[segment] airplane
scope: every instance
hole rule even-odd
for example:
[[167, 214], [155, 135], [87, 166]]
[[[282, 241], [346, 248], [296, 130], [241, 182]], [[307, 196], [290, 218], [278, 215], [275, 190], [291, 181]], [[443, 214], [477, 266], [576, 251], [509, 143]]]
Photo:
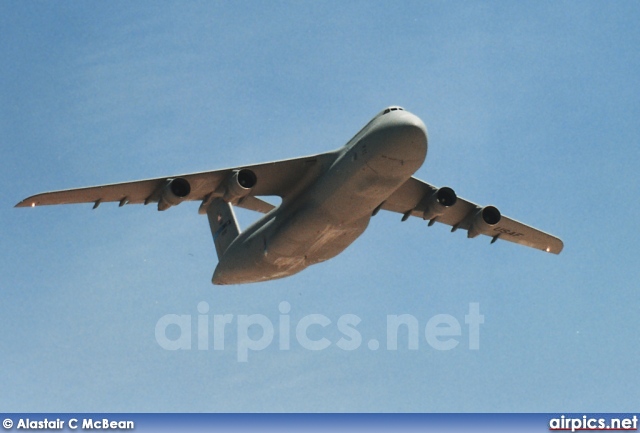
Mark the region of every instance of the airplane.
[[[18, 203], [16, 207], [79, 203], [92, 203], [95, 210], [102, 202], [119, 202], [118, 206], [157, 203], [157, 210], [162, 211], [186, 201], [200, 201], [199, 213], [207, 215], [217, 255], [219, 260], [212, 277], [212, 284], [241, 284], [273, 280], [293, 275], [312, 265], [331, 259], [341, 253], [365, 231], [372, 217], [382, 210], [400, 213], [402, 222], [413, 216], [429, 221], [428, 227], [437, 222], [451, 226], [451, 231], [466, 230], [469, 238], [485, 235], [490, 237], [492, 244], [501, 239], [555, 254], [562, 252], [563, 242], [558, 238], [505, 216], [493, 205], [480, 206], [457, 196], [453, 189], [446, 186], [437, 188], [413, 176], [425, 160], [428, 146], [427, 129], [420, 118], [398, 106], [391, 106], [380, 112], [340, 149], [310, 156], [205, 172], [35, 194]], [[242, 232], [234, 213], [234, 206], [265, 214]], [[261, 196], [278, 196], [283, 200], [277, 207], [259, 198]]]

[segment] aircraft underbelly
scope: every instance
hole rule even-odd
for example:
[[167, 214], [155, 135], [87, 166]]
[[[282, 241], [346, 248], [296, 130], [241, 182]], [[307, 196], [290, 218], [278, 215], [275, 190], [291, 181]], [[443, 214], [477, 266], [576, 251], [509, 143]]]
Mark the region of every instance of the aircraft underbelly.
[[272, 257], [274, 262], [282, 263], [289, 258], [303, 259], [306, 266], [327, 260], [337, 255], [345, 249], [359, 237], [365, 230], [369, 222], [370, 216], [368, 215], [359, 220], [348, 224], [335, 225], [331, 224], [324, 224], [320, 226], [313, 227], [314, 235], [303, 239], [285, 238], [285, 236], [275, 239], [269, 247], [267, 257]]
[[[300, 270], [307, 266], [327, 260], [334, 257], [343, 251], [361, 235], [367, 227], [373, 210], [406, 181], [411, 173], [400, 175], [396, 172], [389, 176], [381, 175], [369, 167], [365, 162], [348, 178], [339, 180], [331, 194], [319, 195], [310, 194], [306, 203], [289, 215], [268, 239], [268, 249], [267, 258], [272, 260], [279, 268], [290, 266]], [[322, 190], [327, 191], [329, 187]]]
[[310, 193], [307, 197], [301, 198], [295, 209], [280, 208], [273, 217], [253, 233], [243, 233], [224, 255], [214, 275], [217, 284], [237, 284], [282, 278], [300, 272], [309, 266], [332, 258], [339, 254], [355, 241], [367, 228], [373, 210], [404, 182], [407, 178], [391, 179], [380, 176], [365, 165], [350, 179], [345, 179], [329, 194], [322, 195]]

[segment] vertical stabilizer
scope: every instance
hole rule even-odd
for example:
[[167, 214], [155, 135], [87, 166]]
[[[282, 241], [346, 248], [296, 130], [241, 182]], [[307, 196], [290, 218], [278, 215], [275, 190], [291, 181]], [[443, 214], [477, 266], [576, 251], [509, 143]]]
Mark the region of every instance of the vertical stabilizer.
[[231, 204], [226, 202], [219, 198], [215, 198], [207, 208], [207, 213], [215, 247], [219, 261], [224, 253], [240, 232], [239, 226], [237, 221]]

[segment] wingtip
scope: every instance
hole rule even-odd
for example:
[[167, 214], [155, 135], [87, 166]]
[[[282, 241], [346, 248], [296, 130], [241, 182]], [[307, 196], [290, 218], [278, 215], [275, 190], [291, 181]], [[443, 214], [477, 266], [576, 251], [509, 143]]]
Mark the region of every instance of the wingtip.
[[554, 245], [547, 247], [546, 252], [552, 253], [558, 255], [563, 251], [564, 245], [563, 241], [558, 238], [555, 238], [556, 242], [554, 242]]
[[15, 208], [28, 207], [34, 207], [39, 203], [38, 196], [39, 195], [35, 195], [26, 198], [21, 201], [14, 206]]

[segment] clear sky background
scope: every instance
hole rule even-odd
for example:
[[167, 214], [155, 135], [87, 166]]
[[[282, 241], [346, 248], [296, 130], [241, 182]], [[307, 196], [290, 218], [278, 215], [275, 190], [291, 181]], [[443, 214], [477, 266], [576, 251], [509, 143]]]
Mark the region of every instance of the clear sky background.
[[[638, 239], [640, 145], [640, 4], [636, 2], [296, 2], [48, 2], [0, 1], [0, 210], [0, 320], [0, 410], [14, 411], [635, 411], [640, 400], [640, 345]], [[14, 209], [15, 203], [37, 192], [215, 169], [324, 152], [341, 146], [381, 109], [397, 103], [423, 119], [429, 130], [429, 155], [417, 176], [439, 186], [448, 185], [468, 200], [498, 206], [502, 213], [560, 236], [566, 247], [559, 257], [504, 242], [489, 245], [488, 237], [473, 239], [414, 218], [401, 224], [399, 214], [378, 213], [363, 236], [339, 257], [283, 280], [243, 286], [214, 286], [209, 282], [217, 261], [206, 217], [197, 214], [198, 203], [184, 203], [161, 214], [152, 206], [83, 205]], [[193, 350], [166, 351], [154, 339], [156, 322], [166, 314], [196, 315], [200, 301], [210, 304], [210, 314], [265, 314], [277, 327], [280, 301], [290, 302], [293, 327], [302, 316], [318, 312], [333, 320], [328, 328], [312, 327], [310, 337], [340, 339], [335, 323], [342, 314], [357, 314], [364, 344], [351, 353], [333, 346], [314, 353], [292, 340], [290, 351], [278, 351], [278, 339], [244, 363], [237, 362], [235, 320], [228, 331], [225, 351], [197, 350], [195, 330]], [[463, 324], [459, 346], [449, 351], [436, 351], [424, 340], [424, 325], [436, 314], [450, 314]], [[386, 315], [415, 315], [421, 327], [419, 350], [409, 350], [403, 335], [396, 351], [385, 350]], [[469, 350], [464, 317], [473, 301], [486, 319], [480, 330], [480, 351]], [[371, 337], [383, 342], [376, 352], [367, 347]], [[241, 211], [244, 227], [258, 215]]]

